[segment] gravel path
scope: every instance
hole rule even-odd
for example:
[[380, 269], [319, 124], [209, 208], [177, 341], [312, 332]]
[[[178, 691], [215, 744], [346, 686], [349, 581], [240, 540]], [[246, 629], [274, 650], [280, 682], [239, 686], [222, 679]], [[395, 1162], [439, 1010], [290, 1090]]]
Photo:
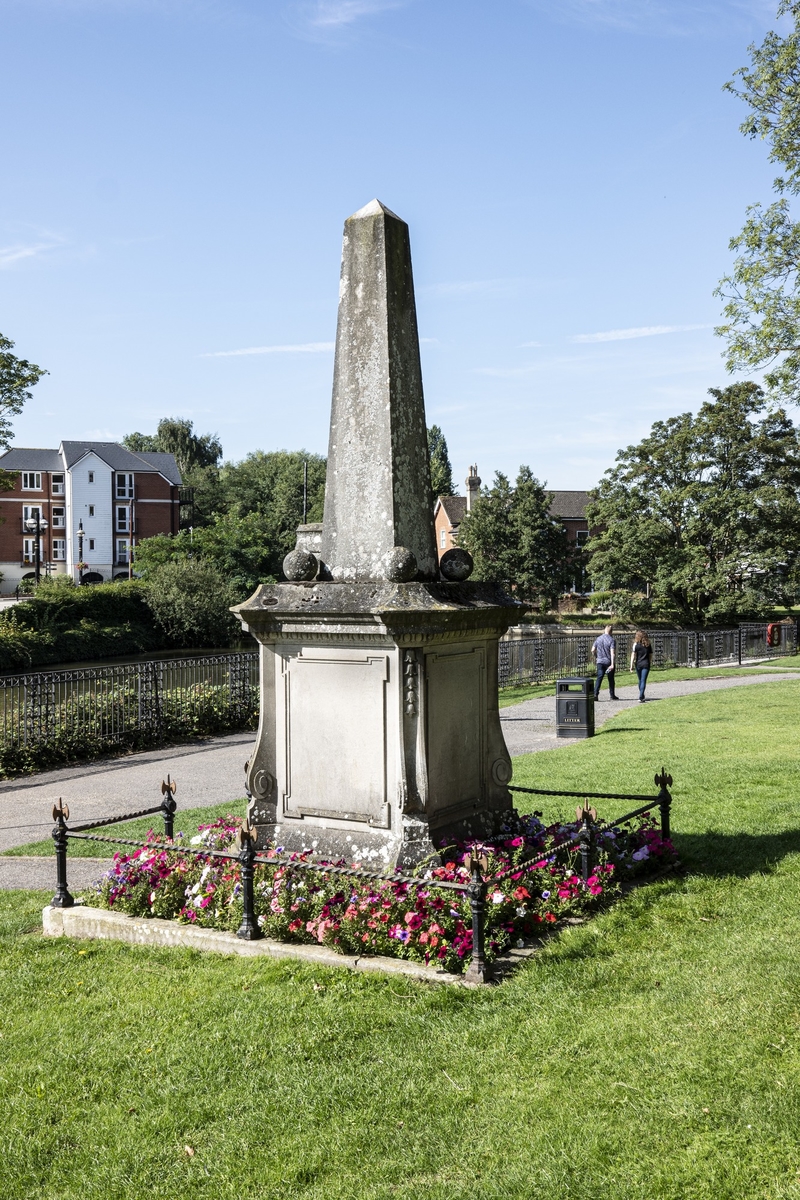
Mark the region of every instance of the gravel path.
[[[555, 695], [533, 699], [500, 710], [500, 716], [507, 746], [512, 757], [529, 753], [573, 745], [577, 739], [557, 738], [555, 728]], [[783, 682], [787, 679], [800, 679], [800, 674], [787, 671], [783, 674], [755, 674], [748, 676], [682, 681], [648, 682], [646, 690], [647, 703], [656, 703], [661, 700], [728, 688], [763, 683]], [[618, 702], [609, 701], [607, 687], [604, 681], [599, 701], [595, 706], [595, 729], [599, 728], [609, 719], [632, 705], [638, 706], [638, 686], [617, 688]]]

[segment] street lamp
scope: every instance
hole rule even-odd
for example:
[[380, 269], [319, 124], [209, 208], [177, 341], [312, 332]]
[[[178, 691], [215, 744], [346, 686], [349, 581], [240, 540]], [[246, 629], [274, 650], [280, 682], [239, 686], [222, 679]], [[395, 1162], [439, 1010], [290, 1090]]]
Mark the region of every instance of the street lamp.
[[40, 581], [41, 558], [40, 553], [40, 536], [48, 529], [48, 521], [41, 517], [39, 510], [34, 510], [35, 515], [33, 515], [25, 521], [26, 528], [34, 536], [35, 550], [35, 582], [37, 586]]
[[77, 566], [79, 573], [78, 583], [81, 585], [84, 566], [83, 554], [84, 530], [82, 524], [82, 519], [81, 519], [77, 530], [78, 548], [78, 561]]

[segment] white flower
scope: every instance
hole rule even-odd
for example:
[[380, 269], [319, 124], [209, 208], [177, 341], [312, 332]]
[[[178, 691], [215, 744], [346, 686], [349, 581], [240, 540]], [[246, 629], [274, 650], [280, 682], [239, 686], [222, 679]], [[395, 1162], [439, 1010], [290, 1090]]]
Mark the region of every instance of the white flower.
[[516, 943], [517, 947], [519, 948], [523, 948], [525, 943], [524, 944], [524, 939], [520, 938], [519, 938]]
[[516, 913], [518, 917], [522, 918], [526, 915], [527, 911], [526, 906], [521, 906], [516, 909]]
[[203, 834], [198, 834], [190, 839], [190, 845], [198, 845], [203, 843], [204, 839]]
[[491, 899], [494, 904], [500, 904], [504, 902], [506, 898], [504, 894], [499, 891], [495, 891], [492, 895]]

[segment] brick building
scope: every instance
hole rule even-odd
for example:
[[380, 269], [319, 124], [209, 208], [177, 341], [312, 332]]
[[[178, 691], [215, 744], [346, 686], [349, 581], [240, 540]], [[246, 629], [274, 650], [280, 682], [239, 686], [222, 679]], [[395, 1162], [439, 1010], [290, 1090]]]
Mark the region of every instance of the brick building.
[[68, 573], [76, 581], [96, 582], [129, 576], [132, 551], [137, 541], [157, 534], [176, 534], [180, 524], [180, 474], [173, 454], [143, 452], [135, 454], [115, 442], [64, 441], [58, 449], [12, 448], [0, 457], [0, 468], [17, 474], [13, 490], [0, 494], [0, 570], [3, 574], [2, 587], [5, 592], [13, 591], [21, 579], [34, 576], [36, 543], [24, 523], [36, 515], [48, 523], [39, 540], [40, 574]]

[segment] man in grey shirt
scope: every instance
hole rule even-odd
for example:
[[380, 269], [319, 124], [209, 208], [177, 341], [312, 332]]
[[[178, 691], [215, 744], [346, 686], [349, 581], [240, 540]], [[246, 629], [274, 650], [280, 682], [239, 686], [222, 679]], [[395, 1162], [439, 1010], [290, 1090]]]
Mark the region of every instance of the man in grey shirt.
[[607, 676], [611, 700], [617, 700], [614, 689], [615, 677], [615, 663], [616, 647], [612, 625], [607, 625], [603, 633], [595, 641], [591, 649], [592, 656], [596, 663], [597, 671], [594, 692], [596, 702], [599, 698], [599, 693], [603, 678]]

